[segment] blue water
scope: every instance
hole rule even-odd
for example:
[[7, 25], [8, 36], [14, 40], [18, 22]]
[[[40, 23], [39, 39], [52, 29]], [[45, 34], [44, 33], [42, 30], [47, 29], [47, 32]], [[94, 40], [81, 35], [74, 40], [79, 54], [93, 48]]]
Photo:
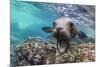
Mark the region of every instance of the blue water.
[[45, 31], [42, 31], [41, 27], [48, 26], [52, 26], [53, 21], [57, 18], [63, 16], [68, 16], [73, 19], [74, 22], [77, 27], [77, 29], [83, 31], [86, 35], [90, 37], [95, 38], [95, 15], [94, 17], [95, 10], [95, 6], [91, 5], [92, 6], [84, 5], [79, 5], [63, 4], [48, 3], [32, 2], [24, 2], [23, 0], [23, 2], [12, 0], [11, 1], [11, 22], [10, 20], [11, 26], [11, 35], [10, 33], [11, 39], [11, 43], [19, 43], [19, 42], [24, 40], [28, 37], [30, 36], [33, 37], [38, 37], [47, 38], [49, 34], [44, 32]]

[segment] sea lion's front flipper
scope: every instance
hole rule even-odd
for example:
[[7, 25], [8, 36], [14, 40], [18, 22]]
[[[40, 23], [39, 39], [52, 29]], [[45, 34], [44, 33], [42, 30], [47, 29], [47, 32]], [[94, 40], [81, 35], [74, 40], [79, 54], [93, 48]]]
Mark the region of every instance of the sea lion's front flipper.
[[53, 29], [50, 27], [42, 27], [42, 30], [47, 33], [51, 33]]
[[79, 37], [83, 39], [87, 37], [87, 36], [84, 32], [80, 31], [79, 30], [78, 35]]

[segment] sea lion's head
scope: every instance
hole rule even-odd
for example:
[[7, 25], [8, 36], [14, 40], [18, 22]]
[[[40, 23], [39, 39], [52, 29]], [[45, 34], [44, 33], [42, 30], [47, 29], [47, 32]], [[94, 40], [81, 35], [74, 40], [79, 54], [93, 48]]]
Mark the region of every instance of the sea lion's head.
[[71, 32], [73, 24], [70, 18], [66, 17], [62, 17], [58, 19], [53, 22], [53, 32], [56, 34], [60, 33], [58, 34], [67, 38], [69, 38], [71, 36]]

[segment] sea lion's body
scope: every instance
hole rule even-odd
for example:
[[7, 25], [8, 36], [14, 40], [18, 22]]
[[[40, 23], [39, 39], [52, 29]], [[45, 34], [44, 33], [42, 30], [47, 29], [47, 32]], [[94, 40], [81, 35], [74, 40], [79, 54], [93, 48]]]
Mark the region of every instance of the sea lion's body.
[[53, 28], [48, 27], [44, 27], [42, 28], [45, 32], [52, 33], [53, 33], [53, 35], [57, 40], [57, 48], [60, 53], [64, 53], [69, 47], [69, 43], [70, 39], [75, 37], [75, 36], [79, 35], [79, 37], [83, 38], [87, 36], [84, 34], [84, 33], [77, 30], [76, 27], [73, 22], [69, 17], [61, 17], [57, 19], [53, 22]]

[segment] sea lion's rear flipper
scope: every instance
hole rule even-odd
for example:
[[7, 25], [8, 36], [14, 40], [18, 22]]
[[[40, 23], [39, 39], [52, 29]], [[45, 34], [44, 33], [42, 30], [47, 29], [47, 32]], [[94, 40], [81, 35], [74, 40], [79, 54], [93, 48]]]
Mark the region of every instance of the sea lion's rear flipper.
[[84, 32], [80, 31], [79, 30], [78, 35], [79, 37], [83, 39], [87, 37], [87, 36]]
[[42, 30], [47, 33], [51, 33], [52, 32], [52, 28], [50, 27], [42, 27]]

